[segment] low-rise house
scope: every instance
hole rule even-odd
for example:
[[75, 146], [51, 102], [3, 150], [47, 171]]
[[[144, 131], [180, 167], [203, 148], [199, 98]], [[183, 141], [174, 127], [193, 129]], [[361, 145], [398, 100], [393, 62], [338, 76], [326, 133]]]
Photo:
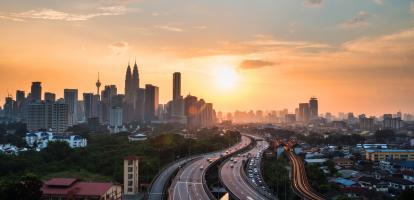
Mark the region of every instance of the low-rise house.
[[365, 156], [367, 160], [374, 161], [381, 161], [400, 160], [405, 160], [414, 161], [414, 149], [368, 149]]
[[324, 158], [320, 158], [322, 159], [305, 159], [305, 163], [308, 164], [322, 164], [326, 162], [328, 160]]
[[388, 186], [397, 190], [405, 190], [409, 188], [414, 188], [414, 182], [409, 181], [404, 179], [398, 178], [397, 178], [391, 177], [393, 178], [384, 179], [389, 183]]
[[414, 171], [410, 170], [402, 170], [401, 173], [403, 177], [403, 179], [413, 182], [414, 182]]
[[34, 148], [39, 151], [47, 147], [48, 143], [51, 142], [58, 141], [67, 142], [70, 147], [73, 148], [86, 147], [87, 145], [87, 139], [77, 135], [58, 135], [51, 132], [44, 132], [40, 131], [38, 132], [30, 132], [26, 134], [25, 140], [28, 146]]
[[19, 151], [17, 147], [13, 145], [9, 144], [0, 144], [0, 153], [8, 155], [17, 155]]
[[111, 200], [120, 200], [122, 195], [122, 190], [121, 186], [117, 185], [107, 182], [81, 182], [76, 179], [68, 178], [52, 178], [44, 183], [41, 189], [42, 193], [43, 193], [41, 199], [47, 200], [62, 199], [88, 199]]
[[332, 161], [334, 161], [335, 165], [337, 165], [344, 168], [351, 168], [353, 166], [354, 162], [351, 160], [347, 158], [336, 158]]
[[358, 184], [359, 182], [360, 187], [370, 189], [368, 190], [373, 190], [377, 191], [386, 192], [388, 191], [388, 188], [389, 184], [385, 181], [381, 180], [371, 177], [365, 176], [363, 176], [358, 179]]
[[130, 142], [137, 141], [143, 141], [147, 140], [147, 136], [146, 135], [141, 133], [136, 133], [138, 134], [135, 134], [128, 136], [128, 138]]

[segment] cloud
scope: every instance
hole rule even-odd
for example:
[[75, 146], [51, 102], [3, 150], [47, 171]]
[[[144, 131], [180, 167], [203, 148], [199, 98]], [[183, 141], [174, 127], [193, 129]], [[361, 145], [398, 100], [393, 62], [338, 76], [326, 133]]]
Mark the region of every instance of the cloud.
[[15, 21], [26, 19], [35, 19], [50, 20], [73, 21], [83, 21], [91, 19], [96, 17], [103, 16], [113, 16], [126, 14], [128, 12], [133, 11], [123, 6], [117, 6], [98, 7], [99, 12], [92, 13], [86, 14], [79, 14], [69, 13], [52, 9], [48, 9], [48, 8], [36, 10], [31, 10], [23, 12], [15, 13], [9, 13], [5, 15], [1, 15], [0, 18], [7, 19]]
[[155, 28], [164, 30], [174, 32], [183, 32], [184, 30], [180, 28], [168, 25], [157, 25], [153, 27], [155, 27]]
[[339, 25], [340, 28], [345, 28], [343, 29], [351, 28], [355, 28], [364, 26], [368, 25], [367, 19], [368, 20], [370, 16], [368, 13], [367, 13], [363, 11], [360, 11], [356, 16], [351, 19], [346, 21]]
[[320, 7], [322, 5], [323, 1], [324, 0], [305, 0], [304, 2], [304, 6], [309, 7]]
[[414, 1], [412, 1], [410, 5], [410, 10], [414, 15]]
[[255, 69], [264, 67], [269, 66], [274, 66], [276, 63], [268, 61], [260, 60], [244, 60], [240, 63], [239, 68], [242, 69]]
[[375, 4], [383, 5], [384, 1], [385, 0], [373, 0], [373, 2], [377, 3]]
[[203, 29], [207, 29], [207, 26], [202, 25], [200, 26], [194, 26], [191, 28], [195, 29], [199, 29], [199, 30]]
[[130, 47], [128, 43], [124, 41], [118, 41], [113, 43], [108, 45], [108, 47], [113, 51], [111, 52], [115, 55], [122, 55], [126, 53]]

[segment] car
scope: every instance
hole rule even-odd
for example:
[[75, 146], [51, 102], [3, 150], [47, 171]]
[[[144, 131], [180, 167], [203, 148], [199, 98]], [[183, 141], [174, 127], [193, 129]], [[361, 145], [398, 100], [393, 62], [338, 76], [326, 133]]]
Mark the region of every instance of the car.
[[234, 168], [233, 164], [231, 164], [230, 167], [233, 168]]
[[203, 170], [204, 168], [204, 166], [200, 166], [200, 170]]

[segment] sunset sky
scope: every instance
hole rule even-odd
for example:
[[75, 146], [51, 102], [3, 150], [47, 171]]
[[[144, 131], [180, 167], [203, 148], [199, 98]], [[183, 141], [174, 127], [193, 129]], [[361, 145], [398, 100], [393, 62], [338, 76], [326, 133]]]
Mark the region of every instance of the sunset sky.
[[0, 103], [2, 106], [8, 90], [14, 97], [16, 89], [30, 90], [31, 81], [42, 81], [43, 91], [54, 92], [61, 98], [64, 88], [78, 88], [80, 92], [96, 92], [95, 83], [99, 71], [103, 85], [116, 84], [120, 93], [124, 93], [124, 77], [127, 64], [136, 60], [140, 70], [141, 86], [150, 83], [160, 87], [160, 102], [165, 103], [172, 98], [172, 72], [181, 71], [183, 95], [190, 93], [213, 103], [217, 110], [226, 111], [258, 109], [271, 110], [287, 108], [291, 111], [302, 101], [307, 101], [312, 95], [319, 98], [320, 112], [353, 112], [379, 115], [385, 112], [394, 113], [400, 111], [414, 113], [414, 2], [410, 0], [111, 0], [78, 0], [64, 1], [42, 0], [35, 1], [21, 0], [0, 0]]

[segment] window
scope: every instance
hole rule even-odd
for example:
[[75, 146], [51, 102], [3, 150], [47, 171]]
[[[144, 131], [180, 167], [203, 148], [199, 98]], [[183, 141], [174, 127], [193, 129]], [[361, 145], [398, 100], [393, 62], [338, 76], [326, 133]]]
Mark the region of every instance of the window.
[[132, 174], [128, 174], [128, 179], [132, 179], [133, 177], [133, 175]]
[[132, 188], [128, 188], [128, 192], [132, 192]]
[[132, 160], [128, 160], [128, 165], [132, 165], [133, 163], [133, 161]]
[[128, 167], [128, 172], [132, 172], [133, 171], [133, 167]]
[[132, 186], [133, 185], [133, 181], [128, 181], [128, 186]]

